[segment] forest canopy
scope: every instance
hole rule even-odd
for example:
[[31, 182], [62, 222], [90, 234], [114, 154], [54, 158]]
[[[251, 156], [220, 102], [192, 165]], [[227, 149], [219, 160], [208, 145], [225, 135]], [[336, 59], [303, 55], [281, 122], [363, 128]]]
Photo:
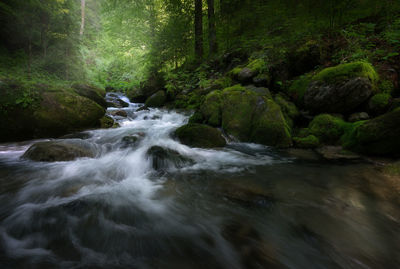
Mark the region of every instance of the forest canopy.
[[[0, 2], [1, 74], [5, 76], [10, 73], [29, 79], [46, 79], [66, 81], [88, 81], [103, 87], [108, 86], [123, 90], [137, 86], [152, 74], [205, 64], [225, 54], [235, 52], [250, 55], [254, 52], [267, 54], [271, 58], [285, 57], [286, 53], [300, 42], [314, 42], [331, 37], [350, 43], [341, 54], [330, 60], [339, 63], [348, 57], [357, 58], [371, 57], [367, 52], [360, 49], [360, 44], [370, 42], [368, 36], [384, 27], [390, 26], [383, 36], [393, 46], [381, 57], [393, 56], [400, 43], [399, 31], [400, 19], [396, 17], [400, 8], [400, 1], [386, 0], [306, 0], [302, 1], [288, 0], [253, 1], [247, 0], [137, 0], [133, 1], [115, 0], [4, 0]], [[352, 23], [359, 23], [355, 26], [344, 28]], [[380, 17], [372, 22], [370, 18]]]

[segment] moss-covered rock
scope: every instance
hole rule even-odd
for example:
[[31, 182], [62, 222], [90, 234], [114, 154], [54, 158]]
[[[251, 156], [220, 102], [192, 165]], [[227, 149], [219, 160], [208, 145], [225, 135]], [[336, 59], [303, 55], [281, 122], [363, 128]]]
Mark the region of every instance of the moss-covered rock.
[[198, 111], [196, 111], [189, 119], [189, 123], [203, 123], [204, 121], [204, 117], [202, 113]]
[[368, 103], [368, 110], [372, 115], [376, 115], [384, 113], [390, 108], [391, 102], [391, 95], [387, 93], [379, 93], [371, 97], [371, 98]]
[[201, 111], [204, 117], [206, 123], [212, 126], [217, 127], [221, 126], [221, 91], [214, 91], [210, 93], [205, 97], [205, 100], [201, 106]]
[[292, 145], [291, 132], [290, 126], [287, 123], [281, 110], [280, 106], [271, 99], [266, 98], [262, 98], [262, 100], [258, 99], [258, 101], [254, 115], [252, 121], [251, 137], [250, 141], [253, 142], [264, 144], [264, 145], [275, 146], [283, 148], [288, 147]]
[[[259, 76], [256, 80], [260, 82], [265, 82], [260, 80], [261, 79], [266, 81], [266, 83], [269, 83], [271, 79], [267, 73], [268, 69], [267, 63], [262, 59], [258, 58], [251, 61], [245, 66], [241, 68], [242, 67], [237, 67], [232, 70], [231, 70], [230, 74], [241, 83], [248, 83], [252, 82], [253, 78], [257, 76]], [[263, 86], [268, 86], [266, 85], [260, 85]], [[263, 75], [262, 77], [259, 75]]]
[[44, 137], [53, 137], [62, 135], [80, 130], [99, 126], [99, 119], [103, 116], [105, 112], [104, 108], [88, 98], [78, 95], [75, 91], [67, 86], [54, 86], [32, 83], [28, 84], [17, 81], [6, 81], [0, 85], [0, 120], [2, 123], [2, 128], [0, 128], [0, 141], [12, 141]]
[[194, 161], [187, 157], [182, 156], [179, 152], [168, 148], [164, 148], [159, 146], [153, 146], [147, 151], [147, 155], [151, 162], [153, 169], [157, 171], [163, 171], [167, 170], [171, 168], [181, 168], [185, 166], [192, 165]]
[[146, 100], [145, 105], [148, 107], [161, 107], [165, 104], [166, 100], [166, 95], [164, 91], [160, 90], [161, 91], [158, 91], [152, 95]]
[[400, 107], [398, 109], [367, 121], [358, 122], [354, 123], [351, 129], [348, 129], [342, 139], [344, 147], [351, 150], [362, 153], [374, 155], [399, 155], [400, 149]]
[[350, 128], [351, 124], [346, 122], [339, 118], [328, 114], [322, 114], [315, 117], [311, 122], [309, 126], [309, 133], [317, 137], [321, 142], [329, 144], [334, 144], [338, 142], [343, 134], [344, 134], [346, 130]]
[[313, 148], [317, 148], [319, 145], [319, 140], [316, 136], [312, 135], [308, 135], [310, 136], [302, 137], [295, 137], [293, 138], [294, 144], [296, 147], [301, 148], [307, 148], [305, 149]]
[[333, 67], [327, 68], [312, 77], [312, 81], [308, 86], [306, 91], [304, 94], [304, 103], [306, 108], [316, 113], [346, 113], [351, 112], [365, 102], [371, 96], [373, 92], [377, 90], [377, 85], [379, 78], [376, 72], [371, 64], [363, 62], [353, 62], [355, 63], [344, 64]]
[[294, 103], [289, 101], [280, 94], [277, 94], [274, 99], [275, 102], [280, 106], [283, 113], [287, 122], [292, 129], [294, 126], [294, 121], [299, 117], [300, 113], [295, 104]]
[[350, 79], [357, 77], [361, 77], [366, 78], [371, 82], [374, 87], [376, 87], [379, 80], [379, 77], [374, 68], [370, 63], [362, 62], [354, 62], [352, 63], [342, 64], [334, 67], [330, 67], [323, 70], [317, 74], [313, 77], [313, 81], [319, 81], [331, 84], [344, 81]]
[[299, 77], [292, 82], [288, 89], [288, 93], [290, 97], [294, 100], [296, 104], [300, 106], [304, 106], [304, 97], [305, 93], [307, 90], [309, 85], [312, 81], [312, 76], [311, 74], [307, 74]]
[[100, 128], [115, 128], [119, 127], [119, 124], [114, 121], [114, 119], [109, 116], [106, 115], [104, 116], [99, 120], [100, 122]]
[[204, 124], [188, 124], [181, 127], [176, 130], [175, 134], [179, 139], [182, 143], [192, 147], [207, 148], [222, 147], [226, 145], [226, 142], [219, 130]]
[[107, 107], [106, 101], [104, 98], [106, 94], [105, 90], [96, 87], [91, 85], [83, 84], [75, 84], [72, 86], [76, 93], [89, 99], [95, 102], [104, 108]]

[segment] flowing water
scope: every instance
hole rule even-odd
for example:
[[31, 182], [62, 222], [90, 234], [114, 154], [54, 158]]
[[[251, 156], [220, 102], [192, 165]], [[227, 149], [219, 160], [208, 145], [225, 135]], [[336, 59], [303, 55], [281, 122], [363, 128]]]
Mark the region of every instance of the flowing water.
[[[188, 115], [174, 111], [153, 109], [135, 112], [140, 105], [131, 103], [125, 109], [129, 118], [115, 117], [122, 127], [88, 131], [85, 138], [97, 148], [97, 158], [82, 158], [74, 161], [49, 163], [29, 161], [19, 158], [34, 141], [0, 145], [0, 268], [250, 268], [400, 268], [400, 180], [383, 176], [374, 166], [363, 163], [338, 163], [326, 162], [315, 157], [297, 158], [285, 152], [254, 144], [230, 143], [225, 148], [208, 150], [188, 147], [178, 142], [173, 136], [174, 130], [188, 121]], [[162, 170], [155, 170], [147, 151], [154, 145], [175, 150], [192, 161], [181, 165], [169, 161]], [[131, 147], [121, 142], [122, 137], [136, 135], [141, 139]]]

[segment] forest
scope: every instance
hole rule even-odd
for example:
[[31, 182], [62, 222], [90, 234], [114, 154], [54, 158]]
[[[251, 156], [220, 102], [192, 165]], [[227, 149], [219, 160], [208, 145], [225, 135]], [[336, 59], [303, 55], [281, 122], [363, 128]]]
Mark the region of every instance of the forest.
[[0, 267], [5, 268], [359, 268], [398, 268], [400, 264], [400, 66], [400, 0], [0, 0], [0, 196]]

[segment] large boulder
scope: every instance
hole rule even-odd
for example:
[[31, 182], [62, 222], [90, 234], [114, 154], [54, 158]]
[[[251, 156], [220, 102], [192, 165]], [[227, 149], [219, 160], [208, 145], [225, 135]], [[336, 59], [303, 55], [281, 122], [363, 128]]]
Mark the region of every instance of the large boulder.
[[194, 123], [192, 124], [188, 124], [181, 127], [176, 130], [175, 134], [179, 139], [182, 143], [192, 147], [207, 148], [222, 147], [226, 145], [226, 142], [221, 133], [218, 129], [213, 128], [207, 125]]
[[76, 93], [89, 99], [95, 102], [101, 106], [105, 108], [107, 105], [106, 100], [104, 99], [106, 92], [103, 90], [99, 88], [90, 85], [84, 84], [75, 84], [72, 86]]
[[373, 155], [393, 155], [398, 156], [400, 152], [400, 108], [399, 108], [391, 112], [370, 120], [366, 121], [357, 122], [353, 124], [353, 128], [347, 132], [343, 138], [343, 144], [345, 148], [358, 152]]
[[286, 147], [291, 145], [291, 141], [290, 128], [287, 123], [279, 105], [270, 97], [269, 92], [257, 92], [249, 90], [239, 85], [236, 85], [232, 87], [224, 89], [221, 94], [222, 127], [228, 134], [233, 136], [242, 141], [249, 142], [254, 142], [273, 146]]
[[187, 157], [182, 156], [179, 152], [168, 148], [164, 148], [159, 146], [152, 146], [147, 152], [147, 157], [151, 160], [151, 164], [154, 170], [158, 171], [162, 171], [166, 170], [170, 168], [180, 168], [191, 165], [195, 162]]
[[32, 83], [31, 85], [23, 84], [17, 81], [5, 81], [0, 86], [0, 121], [3, 125], [0, 129], [0, 141], [10, 141], [23, 140], [42, 137], [55, 137], [84, 129], [98, 127], [100, 123], [100, 119], [105, 113], [105, 109], [92, 100], [83, 96], [77, 94], [74, 89], [66, 87], [52, 86]]
[[166, 95], [164, 91], [160, 90], [152, 95], [147, 99], [145, 103], [147, 107], [161, 107], [165, 104], [166, 100]]
[[92, 158], [96, 156], [96, 147], [91, 143], [81, 139], [66, 139], [64, 140], [57, 140], [53, 141], [39, 142], [34, 144], [23, 154], [22, 158], [31, 160], [36, 161], [47, 162], [66, 161], [70, 161], [82, 157], [88, 157]]
[[204, 119], [205, 119], [206, 123], [212, 126], [217, 127], [221, 126], [221, 91], [217, 90], [213, 91], [206, 96], [204, 101], [200, 109]]
[[262, 59], [255, 59], [251, 61], [244, 67], [242, 69], [241, 67], [237, 67], [232, 70], [231, 73], [235, 79], [244, 84], [254, 83], [260, 86], [268, 86], [271, 80], [269, 74], [266, 72], [268, 68], [266, 62]]
[[313, 135], [318, 138], [321, 142], [329, 144], [336, 144], [340, 139], [343, 134], [350, 128], [351, 128], [351, 124], [346, 122], [340, 118], [333, 115], [327, 114], [320, 114], [313, 119], [310, 123], [308, 128], [309, 134]]
[[378, 80], [378, 76], [371, 64], [360, 62], [353, 62], [355, 63], [344, 64], [334, 67], [324, 69], [312, 78], [312, 82], [309, 84], [304, 96], [304, 103], [306, 108], [316, 113], [347, 113], [353, 111], [362, 104], [367, 101], [376, 89]]

